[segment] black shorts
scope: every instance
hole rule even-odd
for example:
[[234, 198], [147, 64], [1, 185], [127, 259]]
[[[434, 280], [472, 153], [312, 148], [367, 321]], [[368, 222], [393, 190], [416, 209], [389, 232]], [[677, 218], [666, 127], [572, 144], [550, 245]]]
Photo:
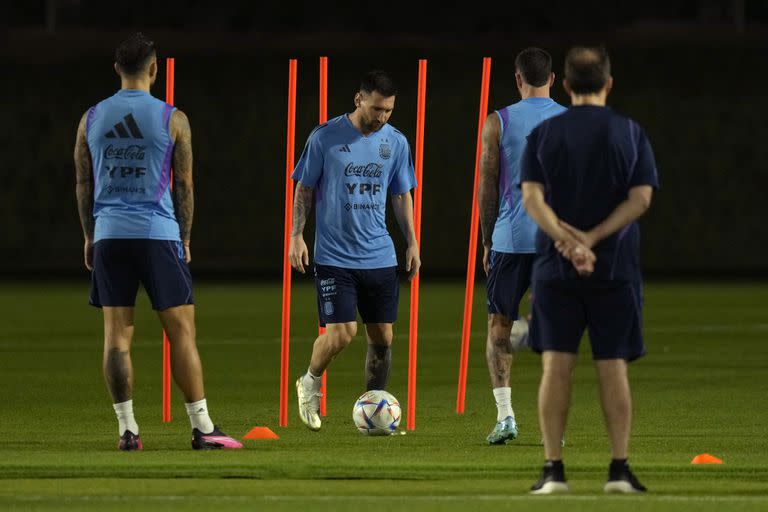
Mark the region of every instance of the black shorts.
[[489, 258], [489, 271], [487, 281], [487, 305], [489, 314], [498, 314], [503, 315], [511, 320], [517, 320], [519, 313], [519, 305], [530, 286], [534, 258], [536, 254], [515, 254], [491, 251]]
[[186, 262], [183, 244], [177, 241], [141, 239], [103, 239], [94, 244], [92, 282], [89, 304], [98, 307], [134, 307], [139, 284], [143, 285], [151, 301], [153, 309], [160, 311], [177, 306], [193, 304], [192, 283], [190, 271]]
[[320, 325], [355, 322], [358, 310], [364, 323], [394, 323], [397, 318], [399, 291], [399, 283], [396, 266], [374, 269], [348, 269], [332, 266], [316, 264], [314, 268], [317, 291], [317, 300]]
[[580, 341], [586, 328], [589, 334], [593, 359], [622, 359], [631, 361], [645, 355], [645, 349], [642, 333], [642, 294], [640, 282], [613, 281], [595, 282], [584, 280], [567, 281], [534, 281], [533, 288], [534, 295], [530, 331], [531, 348], [536, 352], [551, 351], [578, 353]]

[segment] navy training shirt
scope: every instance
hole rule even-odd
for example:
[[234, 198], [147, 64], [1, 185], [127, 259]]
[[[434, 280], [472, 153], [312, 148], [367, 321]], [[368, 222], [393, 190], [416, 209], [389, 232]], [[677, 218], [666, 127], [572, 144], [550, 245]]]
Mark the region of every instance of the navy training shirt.
[[[522, 161], [521, 182], [530, 181], [544, 183], [546, 202], [554, 211], [558, 218], [586, 232], [607, 218], [620, 203], [627, 199], [629, 190], [637, 186], [648, 185], [658, 189], [658, 177], [653, 151], [645, 134], [638, 124], [606, 107], [592, 106], [575, 106], [559, 116], [546, 120], [530, 133]], [[593, 249], [597, 257], [594, 272], [588, 279], [601, 280], [633, 281], [641, 279], [639, 255], [640, 234], [637, 222], [633, 222], [600, 242]], [[537, 257], [533, 272], [533, 280], [559, 280], [582, 279], [570, 263], [558, 253], [551, 238], [539, 229], [536, 239]]]

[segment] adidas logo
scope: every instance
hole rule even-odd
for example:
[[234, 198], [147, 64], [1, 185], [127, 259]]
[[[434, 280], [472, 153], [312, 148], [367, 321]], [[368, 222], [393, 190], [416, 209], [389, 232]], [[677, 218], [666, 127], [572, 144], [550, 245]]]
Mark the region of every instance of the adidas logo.
[[122, 122], [120, 122], [114, 125], [114, 129], [106, 133], [104, 137], [111, 138], [132, 138], [143, 139], [143, 135], [131, 113], [130, 113], [124, 117]]
[[346, 152], [350, 153], [351, 151], [351, 150], [348, 145], [349, 144], [345, 144], [338, 150], [341, 152]]

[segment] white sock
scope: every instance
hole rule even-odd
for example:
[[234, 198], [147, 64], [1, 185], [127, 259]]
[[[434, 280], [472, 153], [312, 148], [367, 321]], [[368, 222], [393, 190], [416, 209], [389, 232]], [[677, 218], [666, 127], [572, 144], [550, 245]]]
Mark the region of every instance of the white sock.
[[135, 420], [133, 410], [133, 403], [131, 399], [127, 401], [113, 404], [113, 406], [119, 422], [119, 434], [121, 437], [126, 430], [130, 430], [133, 434], [138, 435], [139, 433], [139, 428]]
[[500, 387], [493, 389], [493, 394], [495, 398], [497, 409], [497, 421], [500, 421], [509, 416], [514, 417], [514, 412], [511, 403], [511, 387]]
[[307, 372], [302, 378], [302, 384], [304, 388], [316, 393], [319, 392], [322, 384], [322, 376], [314, 376], [309, 368]]
[[204, 434], [212, 433], [214, 429], [214, 425], [209, 416], [208, 412], [206, 398], [199, 401], [190, 403], [184, 403], [193, 429], [197, 428], [201, 432]]

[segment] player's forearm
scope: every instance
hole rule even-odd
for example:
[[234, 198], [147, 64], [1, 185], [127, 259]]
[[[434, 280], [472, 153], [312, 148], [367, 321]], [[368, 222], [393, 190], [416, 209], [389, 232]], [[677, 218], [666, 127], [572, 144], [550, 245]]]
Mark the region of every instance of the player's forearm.
[[194, 197], [193, 186], [191, 182], [183, 181], [175, 181], [173, 193], [175, 213], [179, 227], [181, 240], [185, 242], [189, 242], [191, 238], [191, 234], [194, 209]]
[[630, 196], [618, 206], [614, 210], [606, 219], [592, 229], [590, 234], [592, 235], [596, 243], [610, 236], [629, 224], [635, 221], [646, 212], [650, 205], [651, 190], [648, 186], [646, 190], [638, 191], [631, 191]]
[[291, 236], [303, 235], [303, 231], [310, 212], [312, 207], [313, 189], [305, 186], [300, 182], [297, 185], [294, 198], [293, 211], [293, 222]]
[[417, 242], [414, 224], [413, 201], [410, 192], [398, 194], [392, 196], [393, 211], [402, 232], [407, 242], [408, 246], [416, 246]]
[[553, 210], [543, 201], [534, 200], [525, 205], [526, 213], [532, 218], [539, 228], [555, 241], [568, 239], [565, 231], [559, 226], [557, 217]]
[[478, 187], [478, 205], [483, 242], [484, 246], [489, 247], [492, 245], [492, 237], [498, 213], [498, 186], [493, 177], [483, 173]]
[[544, 199], [543, 188], [540, 184], [533, 184], [529, 182], [523, 182], [523, 206], [527, 213], [534, 221], [540, 229], [546, 233], [554, 242], [572, 239], [568, 234], [559, 224], [557, 216]]
[[80, 221], [84, 236], [87, 240], [92, 240], [94, 236], [95, 221], [93, 215], [93, 188], [90, 181], [76, 184], [76, 194]]

